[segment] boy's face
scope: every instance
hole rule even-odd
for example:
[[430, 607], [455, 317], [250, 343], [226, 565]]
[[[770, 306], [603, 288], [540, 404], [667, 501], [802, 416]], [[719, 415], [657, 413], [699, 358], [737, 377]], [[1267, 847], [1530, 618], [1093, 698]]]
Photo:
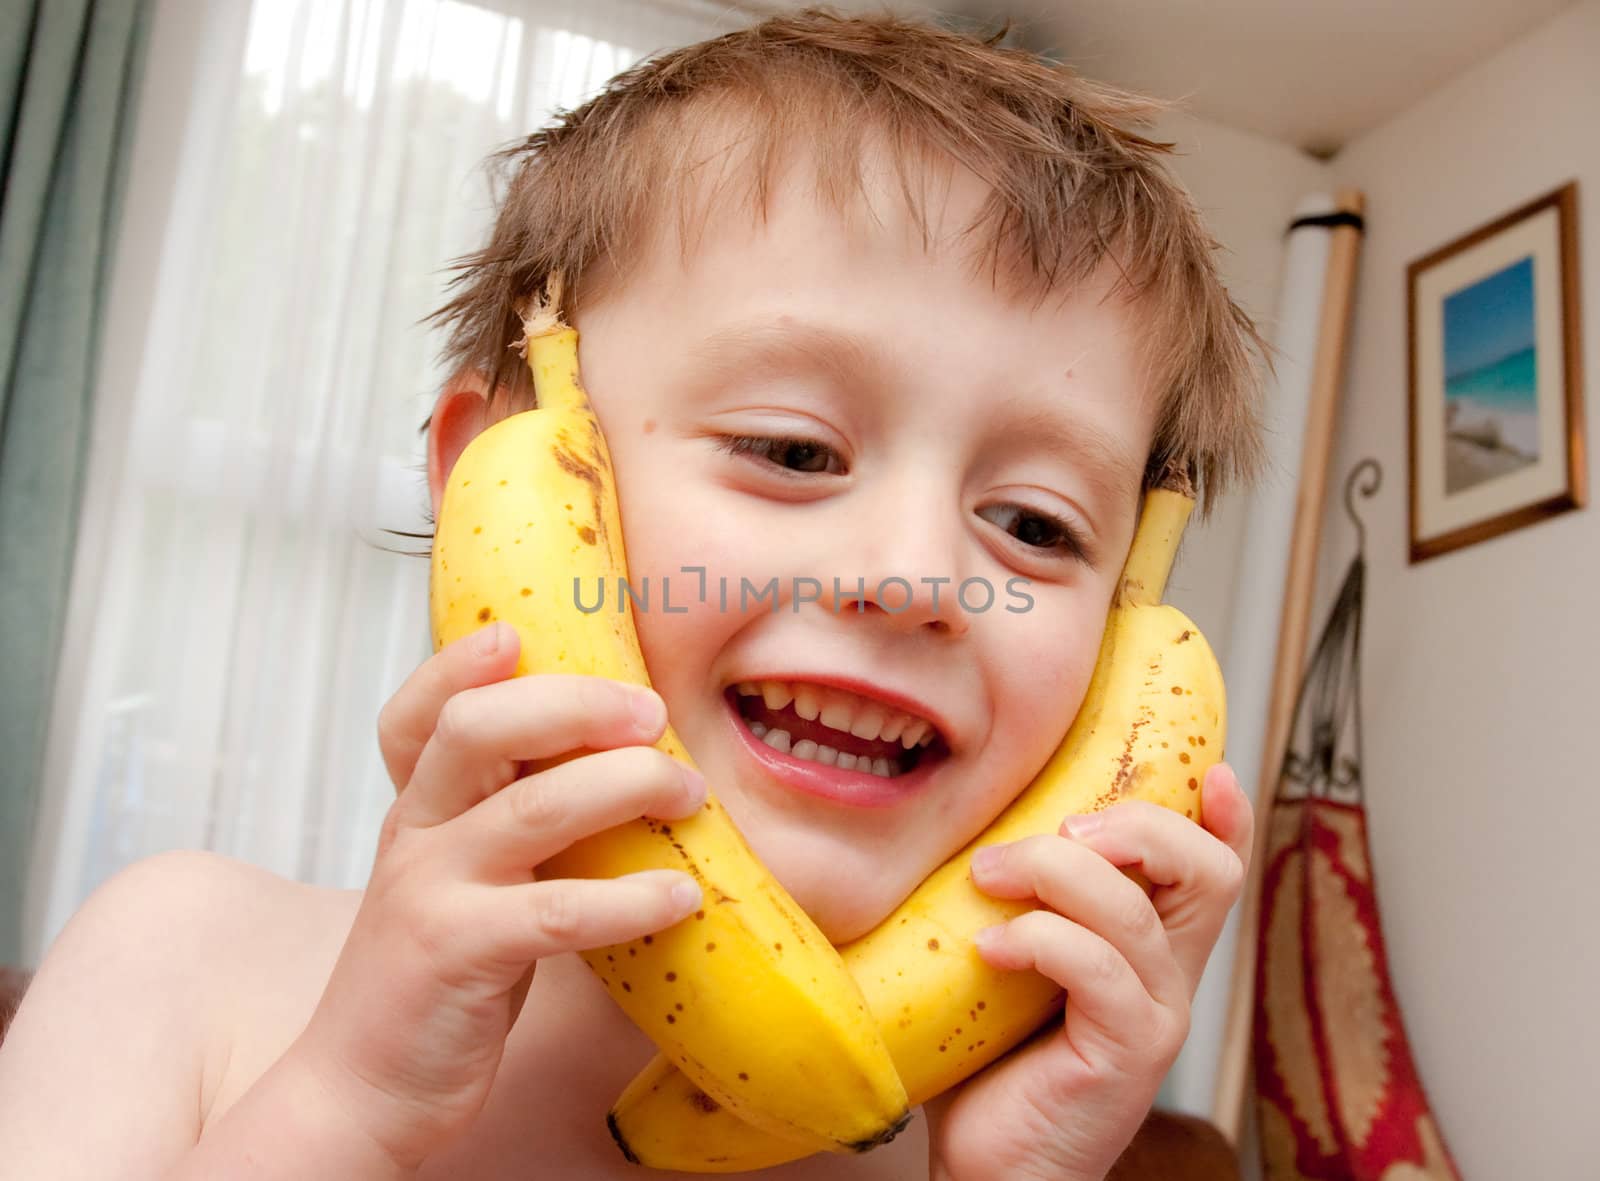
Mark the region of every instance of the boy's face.
[[[717, 217], [686, 261], [669, 241], [578, 317], [582, 372], [613, 457], [632, 583], [651, 582], [650, 608], [635, 613], [641, 645], [673, 725], [759, 856], [836, 944], [866, 932], [1005, 807], [1054, 750], [1081, 704], [1134, 525], [1154, 414], [1142, 386], [1132, 312], [1118, 299], [1100, 302], [1110, 279], [1033, 306], [972, 277], [965, 243], [952, 237], [976, 212], [987, 190], [964, 174], [926, 204], [935, 242], [925, 251], [892, 175], [879, 172], [869, 190], [878, 219], [832, 212], [791, 176], [775, 190], [765, 227], [733, 214]], [[882, 728], [914, 733], [918, 720], [937, 723], [935, 738], [914, 757]], [[825, 765], [826, 748], [871, 756], [852, 772]], [[662, 578], [670, 578], [671, 613], [660, 602]], [[769, 440], [727, 450], [730, 438]]]

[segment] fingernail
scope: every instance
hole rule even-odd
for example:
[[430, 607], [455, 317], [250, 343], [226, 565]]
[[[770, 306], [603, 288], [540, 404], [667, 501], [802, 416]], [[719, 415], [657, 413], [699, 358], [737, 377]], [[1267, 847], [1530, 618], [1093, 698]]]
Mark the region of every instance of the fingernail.
[[974, 943], [979, 950], [986, 951], [993, 949], [1001, 939], [1002, 926], [996, 925], [983, 928], [973, 936]]
[[498, 651], [501, 644], [501, 626], [499, 621], [494, 621], [477, 632], [472, 641], [472, 649], [475, 654], [482, 656], [492, 655]]
[[646, 731], [654, 731], [664, 725], [666, 718], [665, 704], [653, 690], [644, 690], [634, 693], [631, 706], [633, 714], [639, 726]]
[[1002, 855], [1002, 849], [997, 846], [985, 846], [975, 851], [971, 860], [972, 869], [981, 874], [994, 869], [1000, 862]]
[[1068, 835], [1074, 838], [1079, 839], [1092, 835], [1100, 830], [1103, 825], [1103, 817], [1097, 813], [1088, 814], [1069, 817], [1064, 823]]
[[698, 908], [702, 898], [702, 892], [698, 884], [691, 880], [684, 880], [673, 886], [671, 890], [671, 897], [675, 907], [685, 911]]
[[685, 765], [680, 768], [692, 798], [701, 803], [705, 800], [707, 792], [705, 776], [696, 769]]

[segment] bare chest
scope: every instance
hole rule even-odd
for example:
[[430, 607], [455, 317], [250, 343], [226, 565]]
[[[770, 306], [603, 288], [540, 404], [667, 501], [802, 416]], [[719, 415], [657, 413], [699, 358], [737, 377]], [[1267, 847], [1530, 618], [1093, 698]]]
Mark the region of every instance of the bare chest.
[[[420, 1172], [420, 1181], [603, 1181], [686, 1176], [644, 1169], [625, 1160], [609, 1135], [604, 1116], [611, 1102], [653, 1055], [654, 1047], [620, 1012], [576, 956], [541, 962], [523, 1011], [511, 1035], [485, 1109], [468, 1134], [430, 1160]], [[313, 1014], [355, 914], [359, 895], [327, 895], [314, 923], [297, 925], [297, 956], [265, 957], [248, 995], [240, 996], [232, 1026], [239, 1032], [207, 1082], [206, 1123], [219, 1119], [289, 1048]], [[920, 1116], [892, 1143], [858, 1159], [822, 1154], [750, 1176], [766, 1181], [919, 1181], [927, 1175], [925, 1123]]]
[[[658, 1172], [628, 1162], [612, 1140], [604, 1119], [610, 1104], [655, 1053], [655, 1048], [617, 1009], [576, 956], [541, 964], [523, 1016], [513, 1034], [488, 1104], [472, 1133], [424, 1168], [421, 1181], [527, 1181], [531, 1178], [634, 1181], [649, 1177], [682, 1178], [687, 1174]], [[737, 1174], [765, 1181], [920, 1181], [927, 1176], [925, 1127], [920, 1117], [892, 1143], [858, 1159], [822, 1154], [757, 1174]]]
[[[574, 1103], [563, 1097], [551, 1097], [542, 1102], [542, 1113], [516, 1121], [504, 1121], [488, 1112], [471, 1136], [424, 1166], [419, 1181], [527, 1181], [531, 1178], [565, 1181], [638, 1181], [646, 1177], [683, 1178], [687, 1174], [652, 1170], [625, 1161], [607, 1133], [602, 1115], [609, 1101]], [[756, 1181], [920, 1181], [927, 1176], [926, 1137], [920, 1117], [896, 1140], [865, 1157], [851, 1158], [821, 1154], [759, 1173], [731, 1175]]]

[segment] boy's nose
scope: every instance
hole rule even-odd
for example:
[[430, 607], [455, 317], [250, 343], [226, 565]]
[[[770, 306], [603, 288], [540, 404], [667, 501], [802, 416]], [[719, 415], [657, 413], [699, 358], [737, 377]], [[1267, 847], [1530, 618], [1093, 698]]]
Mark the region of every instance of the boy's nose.
[[[963, 581], [959, 559], [964, 535], [954, 513], [931, 511], [932, 488], [906, 487], [899, 496], [857, 506], [858, 514], [847, 542], [833, 551], [843, 569], [835, 584], [830, 577], [823, 597], [824, 605], [842, 615], [848, 612], [879, 615], [885, 623], [910, 631], [925, 627], [942, 634], [959, 635], [967, 631], [971, 622], [959, 596]], [[981, 607], [981, 587], [967, 586], [967, 597]]]
[[840, 593], [836, 600], [831, 599], [831, 586], [823, 598], [826, 606], [840, 614], [874, 615], [903, 630], [910, 631], [925, 627], [942, 635], [960, 636], [968, 630], [970, 623], [957, 601], [958, 579], [931, 576], [925, 582], [894, 576], [886, 576], [878, 581], [869, 577], [840, 579]]

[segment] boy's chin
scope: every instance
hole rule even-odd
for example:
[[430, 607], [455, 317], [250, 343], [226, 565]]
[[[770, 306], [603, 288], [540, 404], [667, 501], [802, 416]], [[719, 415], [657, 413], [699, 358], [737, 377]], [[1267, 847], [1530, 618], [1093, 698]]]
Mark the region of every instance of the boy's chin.
[[846, 817], [836, 825], [818, 824], [815, 816], [796, 816], [771, 808], [762, 796], [746, 796], [736, 791], [724, 794], [723, 803], [759, 858], [835, 947], [860, 937], [882, 922], [935, 866], [914, 867], [901, 864], [910, 853], [897, 849], [889, 831], [856, 828], [861, 818]]
[[787, 886], [791, 894], [833, 945], [841, 946], [865, 935], [889, 916], [902, 899], [887, 892], [890, 882], [882, 873], [868, 878], [864, 886], [859, 875], [841, 873], [837, 864], [831, 873], [823, 869], [817, 876]]
[[880, 913], [862, 910], [861, 899], [826, 899], [813, 906], [802, 906], [832, 944], [838, 948], [866, 934], [887, 916], [887, 911]]

